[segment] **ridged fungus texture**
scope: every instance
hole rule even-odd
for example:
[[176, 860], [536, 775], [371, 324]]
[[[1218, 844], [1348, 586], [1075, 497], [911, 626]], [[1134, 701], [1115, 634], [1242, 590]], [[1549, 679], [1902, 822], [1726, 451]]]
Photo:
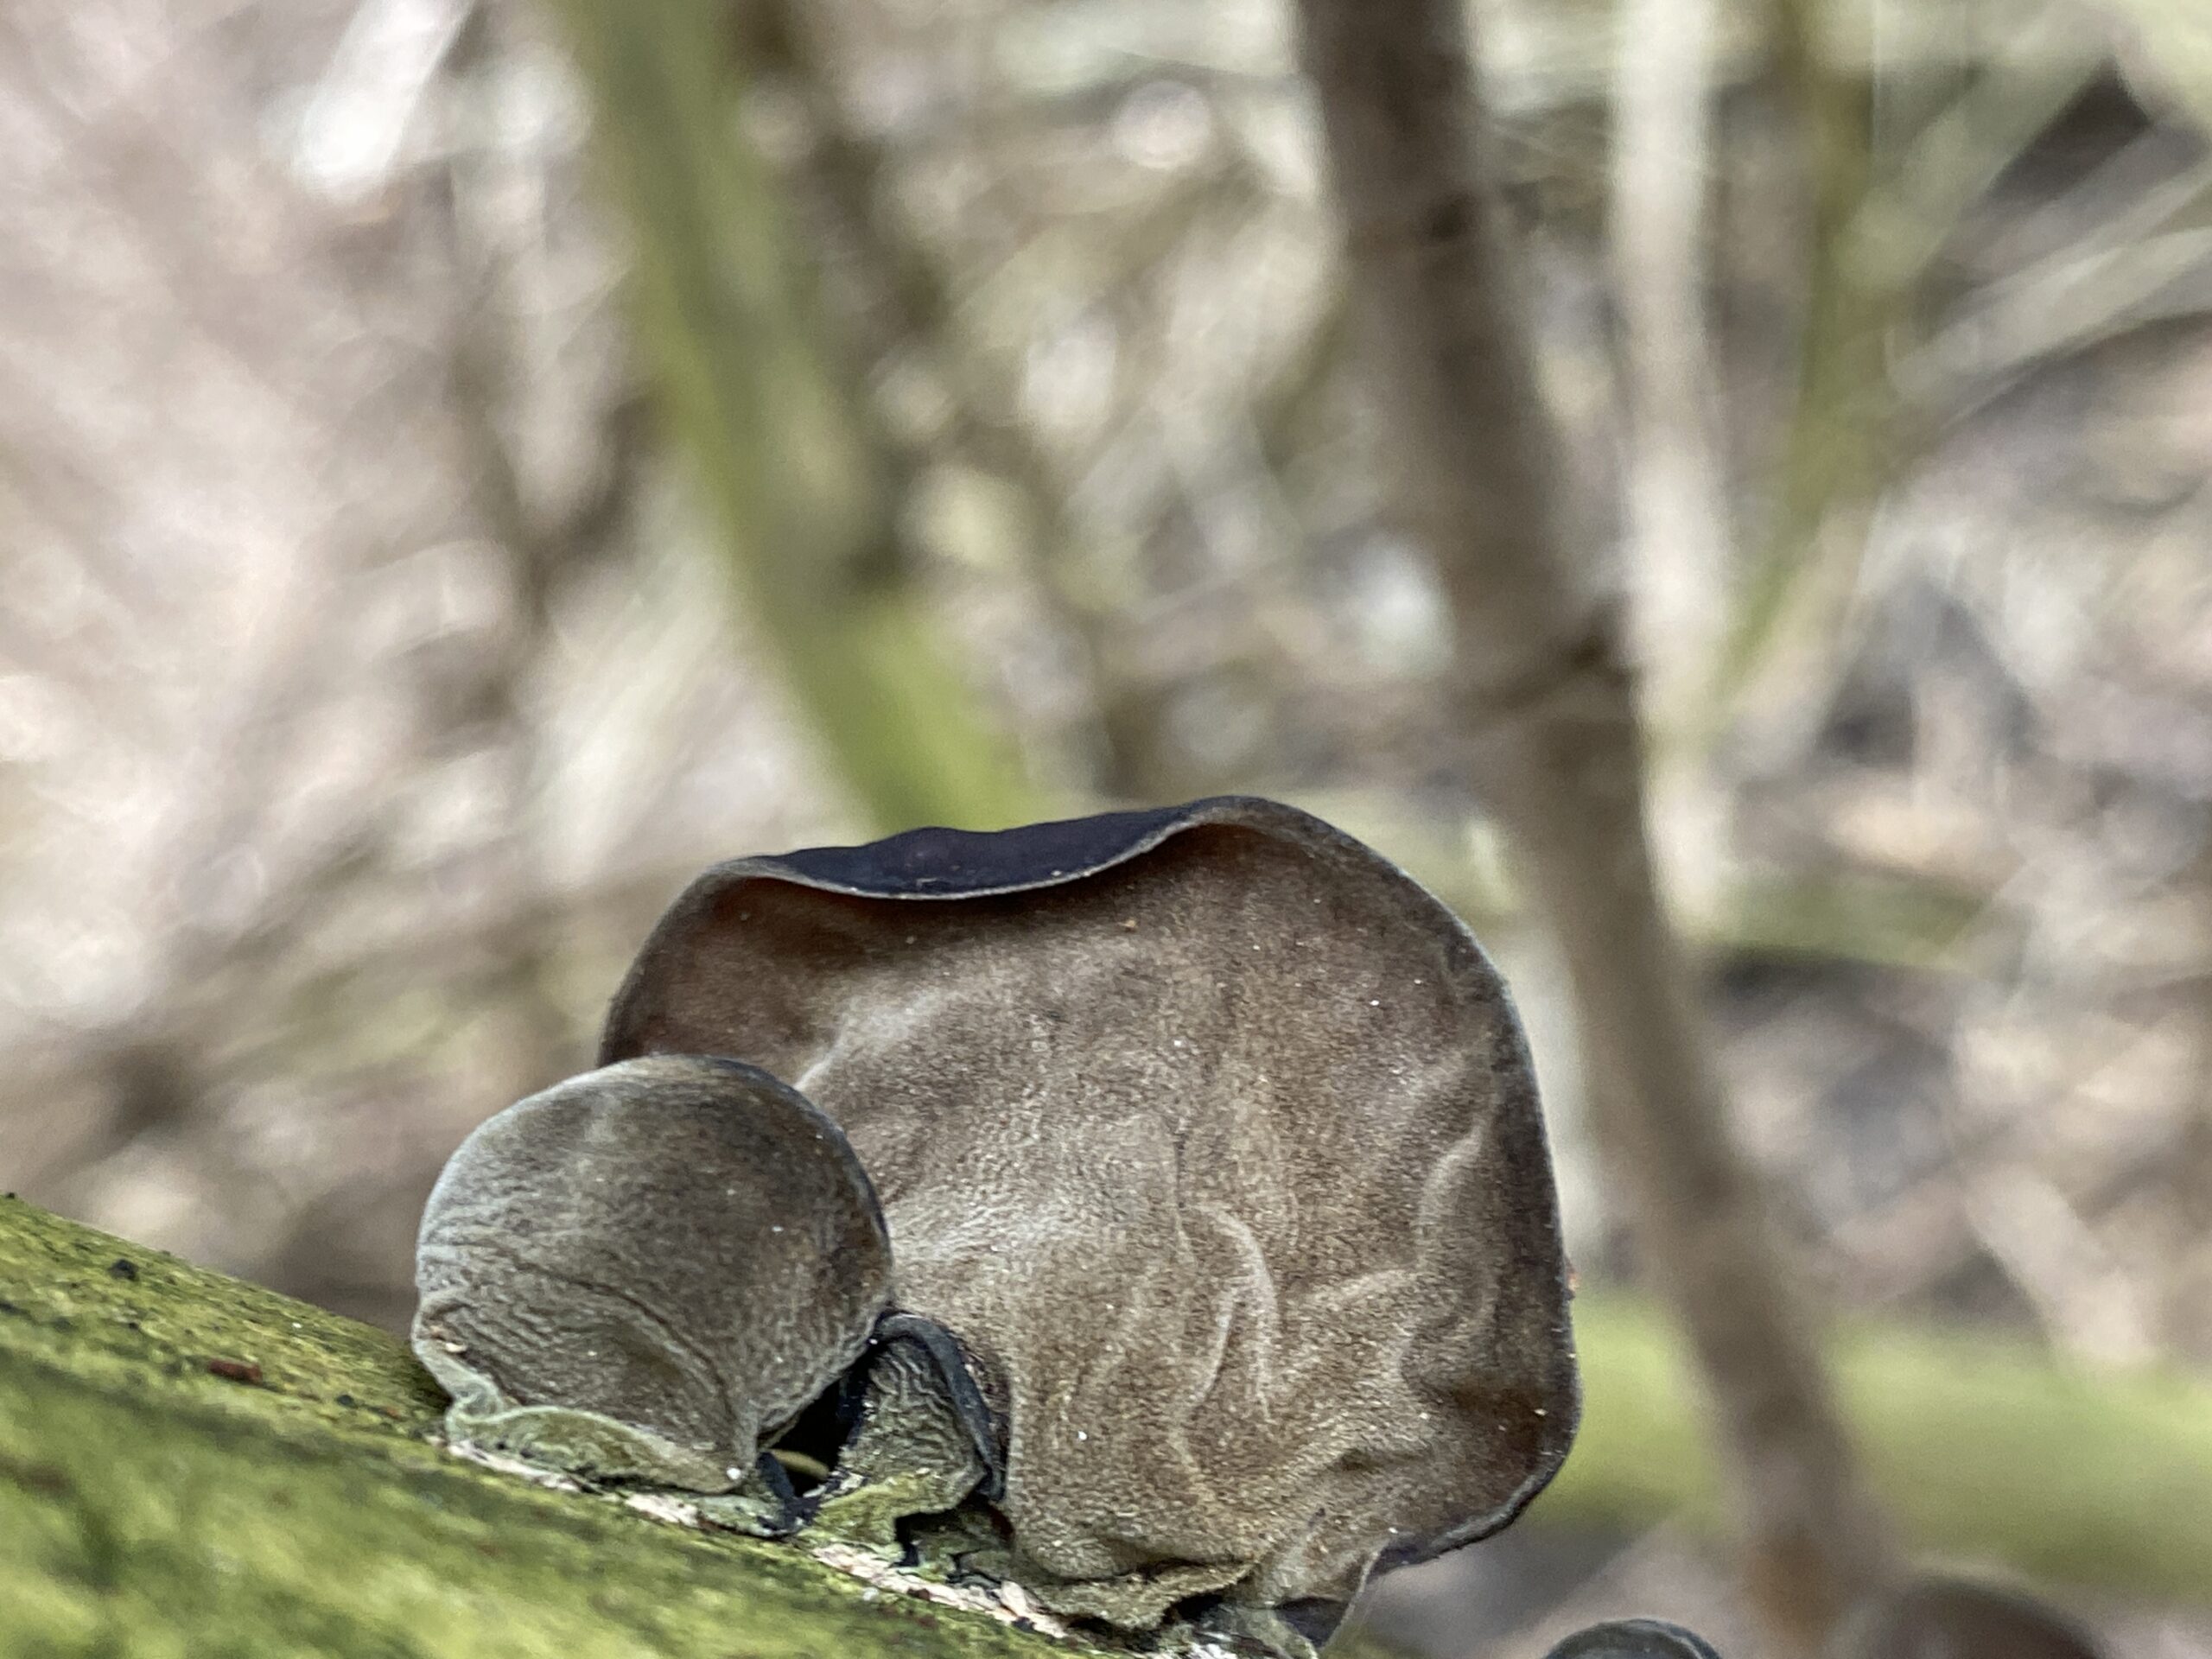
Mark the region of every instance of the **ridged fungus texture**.
[[[1553, 1179], [1529, 1057], [1504, 984], [1468, 931], [1438, 900], [1377, 854], [1309, 815], [1263, 799], [1224, 798], [988, 834], [923, 830], [868, 845], [734, 861], [699, 877], [658, 924], [612, 1006], [601, 1058], [618, 1067], [655, 1054], [728, 1056], [785, 1081], [841, 1128], [880, 1197], [891, 1243], [891, 1301], [910, 1332], [934, 1332], [935, 1372], [967, 1439], [945, 1433], [942, 1410], [925, 1440], [962, 1462], [918, 1486], [988, 1507], [966, 1561], [1017, 1581], [1052, 1610], [1141, 1629], [1184, 1600], [1271, 1614], [1301, 1638], [1324, 1636], [1373, 1567], [1420, 1560], [1504, 1526], [1550, 1478], [1571, 1443], [1579, 1403]], [[905, 1401], [930, 1370], [909, 1359], [895, 1374]], [[865, 1460], [879, 1470], [899, 1455], [879, 1431]]]
[[868, 1177], [836, 1124], [773, 1076], [731, 1058], [660, 1056], [623, 1062], [569, 1080], [504, 1110], [476, 1128], [444, 1168], [419, 1230], [415, 1350], [454, 1399], [447, 1425], [454, 1435], [600, 1478], [664, 1484], [709, 1494], [748, 1491], [766, 1531], [798, 1520], [788, 1484], [760, 1450], [861, 1357], [888, 1301], [893, 1269], [883, 1217]]

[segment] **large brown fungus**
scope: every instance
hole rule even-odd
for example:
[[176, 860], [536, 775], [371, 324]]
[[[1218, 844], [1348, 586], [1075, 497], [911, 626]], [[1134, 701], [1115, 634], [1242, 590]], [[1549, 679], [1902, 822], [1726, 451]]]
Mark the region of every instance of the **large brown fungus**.
[[1303, 812], [1259, 799], [1229, 798], [982, 835], [923, 830], [867, 846], [734, 861], [700, 877], [658, 925], [612, 1007], [601, 1060], [670, 1053], [734, 1056], [787, 1081], [841, 1125], [880, 1193], [893, 1247], [895, 1305], [944, 1370], [947, 1406], [970, 1422], [978, 1452], [963, 1480], [982, 1483], [1002, 1537], [982, 1559], [1058, 1611], [1145, 1626], [1192, 1594], [1250, 1609], [1281, 1607], [1294, 1630], [1321, 1633], [1375, 1565], [1414, 1560], [1499, 1529], [1544, 1484], [1567, 1452], [1579, 1408], [1552, 1175], [1528, 1054], [1503, 984], [1466, 930], [1429, 893], [1371, 850]]
[[861, 1354], [887, 1302], [891, 1272], [883, 1220], [867, 1177], [836, 1126], [777, 1078], [734, 1059], [685, 1057], [636, 1059], [573, 1078], [509, 1108], [479, 1127], [447, 1165], [424, 1212], [418, 1244], [415, 1349], [454, 1400], [447, 1421], [455, 1435], [589, 1475], [673, 1485], [707, 1494], [743, 1491], [747, 1503], [726, 1515], [779, 1530], [798, 1518], [788, 1483], [760, 1451]]

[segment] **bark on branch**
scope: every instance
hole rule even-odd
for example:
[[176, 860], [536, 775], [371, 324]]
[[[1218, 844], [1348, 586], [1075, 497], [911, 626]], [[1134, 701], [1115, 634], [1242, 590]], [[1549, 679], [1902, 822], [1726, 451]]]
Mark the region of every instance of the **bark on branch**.
[[[316, 1653], [437, 1659], [590, 1659], [649, 1651], [673, 1659], [744, 1653], [762, 1659], [1043, 1659], [1069, 1651], [973, 1614], [868, 1590], [794, 1548], [676, 1527], [604, 1497], [552, 1491], [457, 1459], [426, 1441], [445, 1404], [401, 1341], [388, 1334], [0, 1198], [0, 1653], [55, 1656], [218, 1651], [245, 1659]], [[2063, 1370], [2024, 1349], [1985, 1339], [1866, 1328], [1840, 1344], [1840, 1376], [1876, 1471], [1921, 1544], [2052, 1580], [2186, 1599], [2212, 1580], [2212, 1389], [2184, 1377], [2104, 1378]], [[1715, 1482], [1699, 1450], [1685, 1367], [1663, 1321], [1648, 1309], [1609, 1298], [1578, 1316], [1589, 1404], [1576, 1454], [1525, 1523], [1637, 1524], [1680, 1514], [1700, 1527], [1718, 1519]], [[1376, 1659], [1375, 1649], [1352, 1641], [1345, 1659]]]

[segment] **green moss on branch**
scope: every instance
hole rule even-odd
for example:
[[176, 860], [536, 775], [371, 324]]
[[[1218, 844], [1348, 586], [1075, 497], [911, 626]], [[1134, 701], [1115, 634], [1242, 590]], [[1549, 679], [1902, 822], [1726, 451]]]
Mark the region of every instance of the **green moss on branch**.
[[306, 1653], [391, 1659], [1003, 1659], [1060, 1650], [982, 1616], [877, 1593], [795, 1549], [668, 1525], [607, 1498], [554, 1492], [456, 1459], [428, 1440], [444, 1401], [401, 1344], [389, 1335], [64, 1222], [15, 1201], [0, 1201], [0, 1654], [245, 1659]]
[[[413, 1659], [595, 1659], [603, 1655], [764, 1659], [1037, 1659], [1058, 1649], [979, 1616], [876, 1593], [794, 1548], [667, 1525], [602, 1497], [553, 1492], [454, 1458], [430, 1441], [444, 1399], [396, 1338], [10, 1201], [0, 1201], [0, 1654], [362, 1655]], [[2068, 1370], [2026, 1347], [1986, 1338], [1865, 1326], [1839, 1344], [1839, 1383], [1878, 1482], [1920, 1543], [1945, 1554], [1999, 1563], [2044, 1580], [2201, 1600], [2212, 1595], [2212, 1383], [2181, 1373], [2114, 1376]], [[1624, 1298], [1585, 1296], [1576, 1313], [1588, 1401], [1579, 1446], [1529, 1522], [1619, 1526], [1678, 1516], [1715, 1531], [1726, 1522], [1678, 1344], [1651, 1311]]]

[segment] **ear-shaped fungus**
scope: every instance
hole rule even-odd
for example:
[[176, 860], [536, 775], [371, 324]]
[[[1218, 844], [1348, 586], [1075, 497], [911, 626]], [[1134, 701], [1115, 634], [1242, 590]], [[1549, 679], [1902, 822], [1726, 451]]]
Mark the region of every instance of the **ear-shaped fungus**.
[[510, 1448], [569, 1470], [721, 1493], [749, 1485], [776, 1510], [790, 1510], [790, 1489], [759, 1449], [855, 1361], [888, 1299], [891, 1260], [882, 1218], [868, 1179], [836, 1125], [773, 1077], [735, 1060], [664, 1056], [627, 1062], [575, 1077], [509, 1108], [477, 1128], [445, 1167], [423, 1215], [418, 1245], [416, 1351], [454, 1398], [448, 1425], [458, 1437]]
[[1177, 1597], [1210, 1592], [1320, 1634], [1374, 1564], [1416, 1560], [1505, 1525], [1549, 1478], [1567, 1451], [1579, 1409], [1554, 1187], [1529, 1058], [1503, 985], [1469, 933], [1433, 897], [1371, 850], [1301, 811], [1258, 799], [1226, 798], [984, 835], [922, 830], [870, 845], [731, 861], [699, 878], [658, 925], [612, 1007], [602, 1058], [679, 1052], [737, 1056], [792, 1082], [842, 1126], [881, 1194], [896, 1258], [895, 1305], [957, 1337], [988, 1413], [1014, 1576], [1055, 1610], [1145, 1626]]

